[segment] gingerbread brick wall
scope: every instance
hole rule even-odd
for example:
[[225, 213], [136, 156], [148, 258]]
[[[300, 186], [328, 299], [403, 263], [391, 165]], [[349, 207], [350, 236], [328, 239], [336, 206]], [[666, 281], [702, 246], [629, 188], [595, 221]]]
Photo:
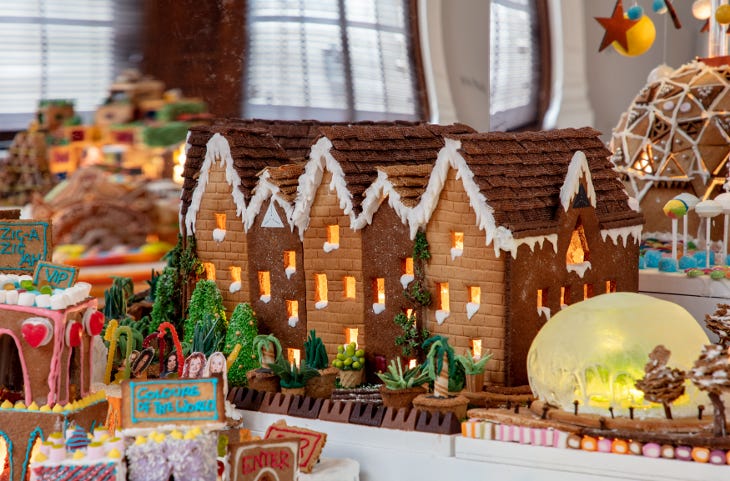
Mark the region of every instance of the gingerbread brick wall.
[[[625, 248], [621, 239], [617, 247], [607, 235], [606, 242], [602, 238], [594, 210], [590, 206], [560, 213], [557, 253], [551, 243], [546, 241], [541, 249], [538, 245], [532, 250], [526, 245], [520, 246], [515, 260], [507, 253], [508, 278], [508, 305], [507, 326], [505, 342], [510, 356], [507, 362], [507, 384], [512, 385], [527, 384], [526, 359], [533, 338], [548, 319], [538, 312], [538, 290], [542, 291], [543, 304], [554, 316], [561, 308], [561, 289], [564, 304], [569, 305], [611, 290], [633, 292], [638, 291], [638, 250], [632, 236]], [[567, 268], [566, 256], [572, 233], [579, 220], [584, 229], [591, 267], [581, 276]]]
[[[384, 356], [388, 360], [402, 355], [401, 348], [395, 344], [395, 337], [402, 334], [402, 330], [393, 321], [397, 314], [418, 306], [406, 299], [400, 279], [403, 274], [403, 264], [406, 257], [412, 257], [413, 243], [410, 239], [408, 227], [404, 225], [385, 199], [373, 217], [372, 223], [362, 230], [363, 248], [363, 277], [365, 281], [365, 336], [368, 347], [366, 354], [368, 362], [372, 363], [376, 355]], [[372, 306], [376, 293], [372, 286], [375, 278], [383, 278], [385, 290], [384, 310], [376, 314]]]
[[[249, 264], [248, 274], [249, 282], [252, 289], [251, 304], [256, 313], [261, 333], [273, 333], [280, 341], [282, 346], [301, 348], [307, 336], [307, 319], [305, 291], [305, 277], [302, 244], [296, 231], [292, 232], [286, 219], [286, 215], [281, 207], [274, 201], [274, 209], [284, 227], [263, 227], [263, 223], [271, 201], [266, 201], [262, 206], [257, 217], [248, 232]], [[259, 272], [268, 272], [270, 283], [270, 300], [266, 302], [260, 298]], [[293, 328], [288, 324], [287, 301], [298, 301], [298, 322]], [[285, 270], [284, 251], [293, 251], [296, 270], [288, 279]]]
[[[366, 293], [370, 291], [370, 286], [364, 284], [363, 277], [362, 256], [363, 248], [361, 231], [353, 231], [350, 227], [349, 217], [343, 214], [335, 192], [328, 190], [332, 175], [326, 171], [311, 206], [309, 227], [304, 234], [303, 248], [304, 252], [304, 270], [306, 289], [307, 328], [316, 330], [327, 348], [330, 359], [335, 355], [337, 345], [345, 342], [344, 327], [357, 327], [364, 333], [364, 303], [369, 301]], [[326, 274], [328, 287], [328, 306], [322, 309], [315, 309], [315, 274]], [[339, 225], [339, 248], [327, 253], [322, 247], [327, 239], [327, 225]], [[356, 281], [355, 299], [346, 299], [344, 295], [343, 281], [345, 276], [354, 276]], [[358, 342], [367, 349], [365, 336], [360, 334]]]
[[[485, 232], [478, 229], [475, 215], [461, 181], [455, 179], [455, 170], [450, 170], [437, 207], [427, 226], [426, 234], [431, 254], [431, 259], [426, 269], [428, 287], [434, 296], [432, 305], [428, 313], [427, 327], [431, 333], [445, 335], [458, 354], [463, 354], [464, 350], [470, 347], [470, 339], [482, 338], [483, 348], [491, 351], [494, 356], [487, 364], [486, 382], [502, 385], [505, 381], [504, 369], [505, 351], [504, 341], [505, 293], [505, 275], [504, 256], [497, 258], [491, 245], [485, 245]], [[435, 317], [439, 304], [439, 294], [437, 283], [448, 282], [450, 304], [450, 314], [440, 326]], [[467, 316], [467, 304], [469, 300], [469, 289], [472, 285], [480, 288], [480, 307], [470, 320]], [[453, 231], [464, 232], [463, 254], [451, 260], [452, 236]]]
[[[215, 279], [223, 297], [226, 312], [230, 315], [238, 303], [250, 301], [250, 285], [248, 273], [248, 267], [245, 261], [248, 257], [248, 245], [241, 218], [236, 215], [236, 208], [231, 192], [231, 187], [225, 180], [225, 172], [220, 162], [216, 162], [210, 167], [208, 184], [202, 198], [196, 221], [195, 237], [198, 256], [201, 262], [212, 262], [215, 268]], [[213, 239], [213, 231], [216, 227], [216, 213], [226, 213], [226, 232], [225, 239], [219, 243]], [[238, 292], [230, 293], [229, 288], [232, 282], [231, 271], [232, 266], [241, 267], [241, 288]]]

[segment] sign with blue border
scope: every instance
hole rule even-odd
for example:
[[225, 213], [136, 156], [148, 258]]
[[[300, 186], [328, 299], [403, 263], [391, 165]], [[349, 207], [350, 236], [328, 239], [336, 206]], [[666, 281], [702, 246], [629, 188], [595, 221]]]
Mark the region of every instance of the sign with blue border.
[[122, 428], [143, 427], [153, 427], [168, 424], [205, 424], [225, 421], [223, 386], [220, 377], [192, 379], [126, 380], [122, 385]]
[[67, 288], [72, 287], [76, 279], [78, 269], [72, 266], [62, 265], [41, 261], [37, 263], [33, 278], [33, 282], [37, 286], [45, 284], [49, 285], [54, 288]]
[[37, 262], [47, 260], [50, 252], [50, 226], [48, 222], [38, 221], [12, 220], [0, 221], [0, 271], [9, 271], [29, 273], [34, 273]]

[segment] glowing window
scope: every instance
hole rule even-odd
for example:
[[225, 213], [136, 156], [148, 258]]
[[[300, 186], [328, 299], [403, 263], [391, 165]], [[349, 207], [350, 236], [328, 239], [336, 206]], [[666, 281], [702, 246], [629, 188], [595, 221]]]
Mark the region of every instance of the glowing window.
[[547, 295], [546, 294], [546, 290], [542, 289], [538, 289], [537, 292], [537, 308], [541, 308], [545, 307], [545, 303]]
[[[415, 311], [411, 308], [407, 308], [405, 312], [407, 318], [410, 319], [411, 319], [411, 317], [415, 315], [414, 312]], [[414, 320], [415, 322], [415, 317]]]
[[480, 304], [481, 298], [481, 290], [479, 286], [471, 286], [468, 288], [469, 294], [469, 302], [475, 304]]
[[224, 213], [215, 213], [216, 227], [217, 229], [226, 230], [226, 214]]
[[584, 300], [593, 297], [593, 284], [584, 284], [583, 288], [584, 294]]
[[328, 293], [327, 278], [326, 274], [315, 274], [315, 302], [318, 303], [322, 302], [326, 303], [328, 300]]
[[264, 297], [265, 296], [270, 296], [271, 294], [270, 275], [270, 271], [258, 271], [259, 292], [260, 296]]
[[349, 344], [353, 342], [354, 342], [357, 346], [358, 340], [359, 329], [355, 327], [346, 327], [345, 330], [345, 344]]
[[236, 266], [232, 266], [228, 269], [230, 270], [231, 281], [234, 282], [241, 282], [241, 267]]
[[579, 264], [589, 260], [589, 255], [587, 243], [584, 230], [582, 224], [579, 223], [573, 231], [566, 255], [566, 260], [567, 264]]
[[376, 278], [373, 282], [373, 290], [374, 296], [373, 303], [384, 304], [385, 302], [385, 282], [384, 278]]
[[294, 348], [287, 348], [287, 359], [290, 364], [299, 367], [301, 360], [301, 350]]
[[204, 262], [202, 263], [204, 270], [206, 279], [209, 280], [215, 280], [216, 276], [215, 265], [211, 262]]
[[283, 255], [284, 263], [284, 268], [287, 270], [291, 269], [295, 270], [296, 268], [296, 252], [294, 251], [284, 251]]
[[328, 225], [327, 228], [327, 243], [334, 245], [339, 245], [340, 240], [339, 239], [339, 225]]
[[448, 312], [450, 311], [449, 288], [449, 283], [437, 283], [438, 297], [438, 310]]
[[413, 258], [412, 257], [408, 257], [403, 260], [402, 270], [403, 270], [402, 274], [404, 275], [408, 275], [413, 276], [414, 272]]
[[346, 299], [356, 299], [356, 282], [354, 276], [345, 276], [343, 279], [343, 287], [344, 291], [343, 294]]
[[457, 249], [463, 250], [464, 242], [464, 233], [462, 232], [452, 232], [451, 234], [452, 248]]
[[570, 296], [570, 291], [569, 287], [561, 287], [560, 298], [560, 305], [567, 305], [569, 304]]
[[287, 300], [286, 303], [287, 312], [287, 316], [290, 318], [294, 317], [298, 317], [298, 301], [296, 300]]
[[482, 340], [480, 339], [472, 339], [471, 341], [472, 353], [472, 357], [477, 360], [481, 359], [482, 353]]
[[607, 280], [605, 283], [606, 291], [604, 292], [608, 293], [611, 293], [616, 292], [616, 281], [611, 280]]

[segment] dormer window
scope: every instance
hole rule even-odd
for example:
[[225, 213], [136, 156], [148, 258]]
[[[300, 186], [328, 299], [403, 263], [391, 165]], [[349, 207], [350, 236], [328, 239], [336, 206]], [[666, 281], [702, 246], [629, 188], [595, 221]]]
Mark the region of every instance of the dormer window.
[[373, 292], [374, 296], [373, 301], [373, 310], [375, 314], [379, 314], [385, 310], [385, 278], [377, 278], [373, 280]]
[[463, 253], [464, 243], [464, 233], [460, 232], [453, 231], [451, 234], [451, 257], [454, 261], [456, 257], [460, 257]]
[[265, 303], [268, 303], [271, 299], [271, 294], [270, 271], [259, 271], [258, 274], [259, 288], [260, 300]]
[[225, 213], [215, 213], [215, 217], [216, 227], [213, 231], [212, 235], [214, 240], [219, 243], [225, 239], [226, 231], [226, 219], [227, 217]]
[[402, 274], [400, 280], [402, 286], [405, 290], [407, 288], [408, 284], [414, 280], [414, 266], [412, 257], [408, 257], [403, 259], [402, 264]]
[[339, 236], [339, 225], [328, 225], [326, 228], [327, 239], [324, 244], [323, 248], [325, 252], [330, 252], [339, 248], [340, 239]]
[[323, 309], [327, 307], [328, 303], [328, 293], [327, 278], [326, 274], [315, 274], [314, 278], [315, 282], [315, 294], [314, 292], [315, 308], [318, 309]]
[[572, 233], [566, 254], [566, 266], [568, 271], [577, 273], [582, 279], [587, 269], [591, 268], [590, 259], [590, 254], [583, 226], [579, 219]]
[[437, 310], [435, 315], [437, 321], [439, 325], [443, 323], [445, 319], [449, 316], [450, 312], [450, 302], [449, 283], [436, 283], [437, 291]]
[[287, 279], [290, 279], [292, 275], [296, 272], [296, 252], [292, 250], [288, 251], [284, 251], [283, 255], [285, 272]]

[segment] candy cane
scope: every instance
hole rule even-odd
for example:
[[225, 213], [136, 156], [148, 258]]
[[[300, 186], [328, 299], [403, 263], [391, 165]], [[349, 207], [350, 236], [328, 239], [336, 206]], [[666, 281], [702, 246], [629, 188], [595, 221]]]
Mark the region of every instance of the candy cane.
[[184, 363], [182, 349], [175, 326], [169, 322], [164, 322], [159, 325], [158, 330], [158, 338], [163, 338], [165, 334], [165, 329], [168, 329], [173, 339], [173, 341], [176, 351], [178, 362], [178, 376], [182, 377]]
[[114, 334], [118, 326], [118, 321], [115, 319], [113, 319], [109, 322], [103, 339], [111, 343], [110, 344], [108, 354], [104, 380], [105, 384], [110, 384], [111, 380], [111, 373], [113, 361], [114, 354], [116, 350], [117, 342], [116, 338]]

